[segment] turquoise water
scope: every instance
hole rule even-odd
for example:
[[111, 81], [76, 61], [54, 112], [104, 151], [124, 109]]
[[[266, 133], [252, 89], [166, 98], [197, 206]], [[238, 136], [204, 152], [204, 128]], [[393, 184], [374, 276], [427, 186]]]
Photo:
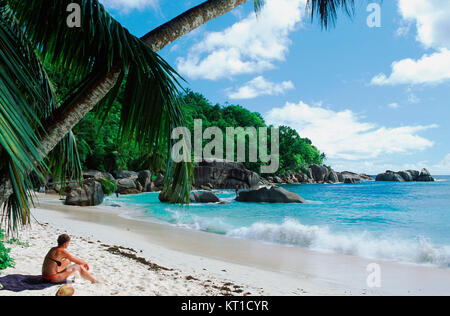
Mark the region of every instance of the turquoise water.
[[437, 177], [441, 180], [433, 183], [412, 183], [368, 182], [354, 185], [344, 184], [322, 185], [285, 185], [286, 189], [298, 194], [307, 200], [308, 204], [287, 204], [241, 203], [234, 201], [234, 191], [220, 191], [218, 197], [231, 203], [227, 205], [207, 204], [192, 204], [188, 207], [159, 203], [157, 192], [131, 196], [123, 196], [118, 199], [111, 197], [107, 199], [105, 205], [116, 203], [129, 211], [128, 216], [142, 220], [154, 219], [175, 225], [235, 237], [309, 248], [317, 251], [355, 255], [363, 257], [437, 266], [446, 268], [450, 267], [450, 177]]

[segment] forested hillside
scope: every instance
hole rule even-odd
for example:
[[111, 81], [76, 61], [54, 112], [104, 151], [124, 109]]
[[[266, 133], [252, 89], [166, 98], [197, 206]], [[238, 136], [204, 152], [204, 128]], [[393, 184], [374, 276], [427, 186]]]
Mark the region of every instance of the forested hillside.
[[[164, 170], [165, 162], [168, 157], [147, 154], [144, 149], [139, 149], [133, 139], [119, 140], [120, 110], [122, 106], [121, 93], [119, 99], [115, 100], [111, 111], [104, 121], [95, 115], [95, 111], [88, 114], [73, 130], [77, 140], [77, 146], [83, 169], [93, 169], [102, 171], [151, 169], [155, 171]], [[225, 135], [226, 127], [268, 127], [261, 114], [250, 111], [239, 105], [224, 104], [226, 105], [213, 104], [202, 95], [194, 92], [189, 91], [179, 96], [186, 123], [193, 137], [194, 119], [201, 119], [203, 130], [212, 126], [219, 127]], [[286, 126], [280, 126], [280, 168], [277, 174], [284, 174], [287, 170], [296, 171], [301, 171], [304, 165], [311, 164], [322, 164], [325, 157], [312, 143], [308, 138], [302, 138], [296, 130]], [[57, 73], [48, 67], [47, 71], [55, 80], [57, 84], [56, 88], [58, 96], [62, 100], [71, 86], [77, 84], [67, 79], [70, 75]], [[245, 163], [247, 168], [259, 173], [261, 162], [252, 163]]]

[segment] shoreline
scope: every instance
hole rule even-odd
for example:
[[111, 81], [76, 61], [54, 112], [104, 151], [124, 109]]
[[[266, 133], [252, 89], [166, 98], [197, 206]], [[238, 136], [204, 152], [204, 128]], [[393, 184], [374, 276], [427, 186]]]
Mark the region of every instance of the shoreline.
[[[136, 249], [139, 257], [143, 257], [155, 264], [179, 271], [200, 280], [213, 280], [217, 283], [226, 283], [239, 284], [253, 295], [450, 295], [450, 269], [443, 269], [367, 259], [345, 255], [321, 253], [298, 247], [286, 246], [234, 238], [147, 221], [134, 220], [120, 216], [120, 210], [108, 210], [95, 207], [83, 208], [63, 205], [55, 196], [41, 196], [38, 208], [32, 211], [38, 222], [44, 222], [76, 236], [82, 236], [91, 240], [94, 244], [100, 240], [102, 244], [117, 245], [122, 247]], [[368, 288], [366, 280], [370, 273], [366, 267], [372, 263], [378, 263], [381, 269], [381, 288]], [[224, 295], [220, 292], [215, 294], [201, 293], [197, 295]], [[141, 264], [133, 261], [132, 268]], [[9, 268], [2, 275], [8, 275]]]

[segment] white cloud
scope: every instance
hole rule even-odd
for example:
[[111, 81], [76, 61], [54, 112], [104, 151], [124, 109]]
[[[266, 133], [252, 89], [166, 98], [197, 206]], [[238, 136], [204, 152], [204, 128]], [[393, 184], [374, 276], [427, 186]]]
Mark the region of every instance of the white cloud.
[[100, 0], [101, 3], [107, 8], [119, 10], [122, 12], [126, 13], [132, 10], [142, 10], [150, 7], [155, 8], [159, 5], [158, 4], [159, 0]]
[[356, 160], [368, 159], [372, 160], [387, 154], [402, 154], [424, 150], [433, 146], [433, 142], [419, 135], [420, 132], [437, 127], [437, 125], [421, 126], [423, 125], [392, 127], [378, 126], [373, 123], [365, 122], [351, 110], [335, 111], [321, 107], [313, 106], [300, 102], [299, 104], [287, 103], [283, 108], [275, 108], [265, 115], [265, 119], [269, 124], [280, 125], [288, 125], [296, 129], [302, 137], [309, 137], [315, 145], [331, 159]]
[[450, 48], [450, 18], [450, 1], [436, 0], [399, 0], [398, 4], [400, 13], [405, 21], [416, 22], [417, 30], [417, 40], [419, 41], [428, 48], [434, 47], [437, 48], [441, 48], [445, 47]]
[[194, 79], [198, 78], [214, 80], [235, 75], [259, 73], [275, 67], [274, 62], [285, 60], [291, 42], [288, 35], [297, 28], [303, 16], [306, 0], [267, 0], [264, 8], [257, 19], [253, 12], [243, 20], [220, 32], [212, 32], [207, 34], [202, 41], [190, 48], [188, 55], [177, 60], [177, 66], [180, 73]]
[[406, 36], [408, 35], [410, 31], [412, 26], [412, 22], [410, 21], [404, 21], [404, 20], [400, 22], [400, 26], [398, 28], [395, 33], [396, 36], [401, 37]]
[[399, 108], [399, 104], [395, 102], [391, 103], [388, 105], [390, 108], [396, 109]]
[[372, 79], [372, 84], [377, 85], [387, 85], [408, 84], [413, 85], [431, 83], [440, 83], [450, 79], [450, 1], [434, 0], [398, 0], [399, 12], [403, 19], [397, 34], [402, 35], [408, 31], [408, 25], [412, 23], [416, 23], [417, 33], [416, 39], [426, 48], [432, 48], [437, 51], [432, 54], [425, 54], [418, 60], [414, 60], [409, 58], [392, 63], [392, 72], [389, 76], [383, 73], [376, 76]]
[[377, 85], [415, 84], [435, 83], [439, 83], [444, 81], [450, 79], [450, 50], [444, 49], [431, 55], [424, 55], [420, 60], [406, 59], [392, 63], [392, 74], [388, 77], [383, 73], [378, 75], [372, 79], [372, 84]]
[[294, 84], [290, 81], [284, 81], [280, 83], [276, 83], [266, 80], [263, 76], [259, 76], [246, 83], [242, 86], [236, 90], [227, 89], [227, 93], [228, 97], [232, 99], [250, 99], [255, 98], [262, 95], [277, 95], [284, 94], [288, 90], [294, 89]]

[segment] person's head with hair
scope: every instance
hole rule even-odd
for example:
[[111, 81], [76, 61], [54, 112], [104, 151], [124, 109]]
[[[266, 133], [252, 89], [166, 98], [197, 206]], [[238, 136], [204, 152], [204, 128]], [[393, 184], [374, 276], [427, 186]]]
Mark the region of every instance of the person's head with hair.
[[59, 236], [57, 241], [58, 243], [58, 247], [62, 247], [67, 248], [69, 244], [70, 240], [70, 236], [67, 235], [67, 234], [63, 234]]

